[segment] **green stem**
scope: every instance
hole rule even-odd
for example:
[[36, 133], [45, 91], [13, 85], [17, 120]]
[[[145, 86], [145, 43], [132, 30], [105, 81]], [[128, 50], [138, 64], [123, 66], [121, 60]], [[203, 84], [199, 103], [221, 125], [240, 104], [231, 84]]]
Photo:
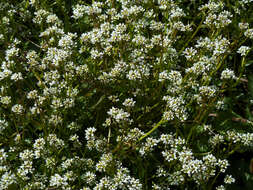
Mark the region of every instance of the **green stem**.
[[195, 127], [194, 125], [192, 128], [191, 128], [186, 141], [186, 144], [188, 144], [188, 142], [189, 142]]
[[166, 122], [165, 120], [161, 119], [152, 129], [141, 137], [139, 138], [138, 142], [139, 142], [148, 136], [154, 131], [161, 125]]
[[245, 57], [243, 57], [241, 64], [241, 69], [239, 77], [237, 79], [236, 84], [235, 82], [234, 86], [235, 88], [238, 84], [241, 78], [244, 71], [246, 61], [245, 63]]
[[206, 189], [211, 190], [214, 184], [217, 180], [217, 179], [221, 172], [219, 172], [215, 177], [211, 184], [211, 185]]
[[200, 29], [202, 25], [202, 24], [204, 21], [205, 17], [203, 17], [200, 23], [190, 38], [185, 44], [181, 50], [179, 52], [179, 56], [182, 52], [188, 45], [195, 36]]

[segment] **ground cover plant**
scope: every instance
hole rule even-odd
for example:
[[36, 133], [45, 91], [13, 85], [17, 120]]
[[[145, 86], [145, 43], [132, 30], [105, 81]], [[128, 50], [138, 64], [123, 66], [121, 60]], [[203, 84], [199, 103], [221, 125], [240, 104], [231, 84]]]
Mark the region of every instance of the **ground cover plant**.
[[180, 189], [197, 190], [248, 189], [252, 188], [253, 158], [250, 154], [253, 147], [253, 66], [252, 46], [253, 34], [253, 0], [204, 1], [190, 0], [29, 0], [12, 0], [0, 2], [0, 170], [0, 189], [45, 190], [71, 189], [84, 190], [115, 190], [150, 190]]

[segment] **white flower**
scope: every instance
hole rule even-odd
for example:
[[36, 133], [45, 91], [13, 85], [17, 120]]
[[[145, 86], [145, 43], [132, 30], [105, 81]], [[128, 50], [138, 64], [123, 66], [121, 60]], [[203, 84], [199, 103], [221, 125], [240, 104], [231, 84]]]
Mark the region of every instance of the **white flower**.
[[3, 104], [6, 104], [7, 105], [11, 103], [11, 97], [9, 96], [4, 96], [0, 98], [0, 102]]
[[244, 33], [245, 36], [251, 39], [253, 39], [253, 29], [247, 29]]
[[83, 175], [83, 177], [86, 183], [91, 184], [95, 181], [96, 178], [96, 174], [92, 172], [89, 171], [87, 172]]
[[51, 23], [59, 25], [60, 24], [60, 20], [59, 19], [55, 14], [50, 14], [52, 15], [48, 15], [46, 19], [46, 23]]
[[161, 82], [165, 81], [163, 80], [168, 80], [169, 79], [169, 75], [168, 71], [161, 71], [163, 72], [159, 73], [159, 77], [158, 81]]
[[237, 53], [241, 54], [241, 56], [246, 56], [248, 53], [250, 49], [248, 46], [242, 46], [238, 49]]
[[22, 74], [23, 73], [18, 72], [20, 73], [16, 73], [12, 74], [11, 79], [12, 80], [16, 81], [21, 80], [23, 79]]
[[29, 150], [27, 149], [25, 150], [19, 154], [20, 159], [24, 161], [27, 160], [32, 160], [34, 155], [32, 150]]
[[0, 189], [8, 189], [8, 187], [12, 184], [16, 182], [16, 178], [14, 174], [13, 174], [9, 171], [7, 172], [5, 172], [2, 176], [0, 180]]
[[118, 122], [122, 121], [127, 121], [130, 115], [128, 112], [126, 112], [122, 109], [117, 108], [113, 107], [107, 112], [108, 114], [109, 115], [116, 120], [116, 122], [120, 123]]
[[96, 164], [96, 170], [101, 172], [104, 171], [105, 171], [106, 167], [113, 161], [113, 157], [111, 153], [106, 153], [102, 155], [99, 162]]
[[32, 90], [34, 91], [30, 91], [27, 95], [27, 98], [30, 99], [35, 99], [36, 98], [38, 94], [37, 95], [37, 90]]
[[87, 8], [83, 5], [81, 5], [77, 4], [73, 9], [73, 16], [71, 16], [75, 19], [78, 19], [82, 17], [83, 16], [85, 12], [85, 8]]
[[[0, 135], [3, 131], [4, 130], [8, 127], [8, 123], [4, 120], [1, 120], [0, 118]], [[6, 154], [2, 154], [1, 151], [2, 150], [4, 149], [0, 149], [0, 164], [3, 158], [4, 160], [6, 155], [7, 158], [7, 155]]]
[[225, 187], [223, 185], [219, 185], [221, 186], [216, 187], [216, 190], [225, 190]]
[[0, 34], [0, 42], [4, 40], [4, 35], [2, 34]]
[[215, 146], [220, 143], [224, 142], [224, 137], [222, 135], [216, 134], [214, 136], [210, 138], [209, 142], [214, 146]]
[[199, 91], [202, 96], [213, 97], [214, 97], [216, 93], [216, 89], [217, 90], [215, 86], [201, 86], [199, 89]]
[[88, 128], [85, 130], [85, 139], [88, 140], [86, 141], [95, 140], [95, 136], [94, 133], [96, 132], [96, 128], [92, 127]]
[[29, 0], [29, 4], [32, 6], [34, 6], [36, 2], [36, 0]]
[[72, 48], [72, 47], [74, 44], [73, 38], [77, 37], [76, 36], [76, 34], [68, 33], [69, 34], [65, 35], [59, 40], [58, 44], [60, 47], [67, 48]]
[[224, 70], [221, 74], [221, 80], [226, 79], [235, 79], [236, 77], [234, 73], [235, 72], [231, 70], [227, 68], [227, 69]]
[[129, 98], [125, 99], [125, 101], [123, 103], [124, 106], [129, 107], [133, 107], [135, 104], [135, 102], [132, 98]]
[[6, 16], [2, 17], [2, 23], [8, 25], [9, 25], [10, 21], [11, 20], [7, 17]]
[[172, 111], [168, 110], [170, 111], [166, 111], [163, 113], [163, 117], [164, 119], [169, 121], [174, 119], [174, 115]]
[[64, 176], [65, 177], [62, 177], [58, 174], [53, 175], [55, 176], [51, 176], [50, 182], [50, 186], [59, 187], [63, 186], [63, 187], [68, 185], [67, 180], [68, 179]]
[[216, 106], [217, 109], [219, 110], [223, 110], [224, 108], [224, 101], [217, 101]]
[[6, 53], [5, 59], [8, 61], [11, 60], [9, 59], [15, 56], [18, 56], [19, 50], [19, 49], [15, 47], [11, 47], [13, 48], [7, 49], [5, 53]]
[[184, 52], [183, 53], [188, 61], [190, 59], [192, 58], [197, 54], [197, 50], [193, 49], [195, 48], [189, 47], [191, 48], [186, 48]]
[[249, 24], [247, 23], [239, 23], [238, 25], [241, 30], [244, 30], [248, 28], [249, 26]]
[[235, 179], [230, 175], [226, 175], [224, 179], [224, 183], [227, 184], [231, 184], [235, 182]]
[[20, 114], [24, 111], [23, 108], [23, 106], [19, 104], [17, 104], [13, 106], [11, 110], [15, 113]]
[[220, 172], [225, 173], [226, 169], [228, 168], [229, 164], [228, 160], [223, 159], [225, 160], [220, 160], [219, 158], [218, 163], [219, 168], [220, 166]]

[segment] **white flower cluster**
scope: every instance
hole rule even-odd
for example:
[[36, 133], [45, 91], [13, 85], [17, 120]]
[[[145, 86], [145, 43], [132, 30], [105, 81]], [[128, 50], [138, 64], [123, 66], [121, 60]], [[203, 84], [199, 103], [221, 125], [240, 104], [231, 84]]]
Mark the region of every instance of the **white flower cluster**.
[[106, 170], [107, 167], [109, 167], [109, 165], [112, 161], [113, 159], [112, 154], [103, 154], [101, 158], [100, 157], [100, 161], [96, 164], [96, 170], [101, 172]]
[[45, 147], [45, 140], [42, 138], [38, 138], [40, 139], [36, 139], [34, 144], [33, 145], [34, 151], [34, 155], [36, 159], [40, 158], [42, 155], [44, 151]]
[[50, 186], [53, 187], [59, 188], [63, 188], [66, 189], [64, 188], [68, 185], [67, 181], [67, 177], [65, 176], [61, 176], [58, 174], [53, 175], [55, 176], [51, 176], [50, 182]]
[[135, 102], [132, 98], [129, 98], [125, 99], [125, 101], [123, 103], [124, 106], [129, 107], [133, 107], [135, 104]]
[[129, 121], [130, 114], [127, 112], [126, 112], [122, 109], [117, 108], [113, 107], [107, 112], [110, 117], [114, 119], [117, 123], [119, 123], [123, 121]]
[[224, 179], [224, 183], [227, 184], [231, 184], [235, 182], [235, 179], [230, 175], [226, 175]]
[[191, 48], [186, 48], [183, 53], [184, 53], [185, 56], [187, 60], [189, 60], [193, 58], [197, 53], [197, 49], [196, 51], [193, 47], [189, 47]]
[[213, 60], [211, 58], [205, 57], [201, 57], [199, 61], [193, 64], [193, 66], [186, 69], [186, 73], [191, 73], [198, 76], [202, 74], [205, 74], [210, 71], [213, 67]]
[[23, 108], [23, 106], [19, 104], [17, 104], [12, 107], [12, 111], [15, 113], [20, 114], [24, 111]]
[[222, 81], [224, 79], [236, 79], [236, 77], [234, 73], [235, 72], [231, 70], [227, 68], [227, 70], [226, 68], [223, 72], [222, 70], [221, 77]]
[[[204, 181], [206, 181], [210, 178], [216, 175], [217, 169], [218, 167], [220, 172], [225, 172], [229, 165], [228, 160], [223, 160], [216, 158], [213, 154], [208, 154], [201, 159], [197, 159], [191, 149], [187, 148], [184, 139], [176, 138], [172, 135], [162, 134], [159, 140], [148, 138], [142, 149], [141, 154], [145, 154], [142, 152], [149, 152], [154, 150], [154, 147], [157, 147], [159, 143], [162, 143], [165, 147], [164, 151], [161, 152], [165, 160], [169, 163], [177, 163], [180, 170], [173, 173], [169, 173], [163, 168], [159, 167], [157, 171], [157, 175], [161, 177], [162, 176], [167, 177], [169, 174], [169, 182], [173, 184], [170, 185], [178, 185], [182, 183], [185, 179], [184, 174], [191, 178], [198, 184]], [[227, 181], [227, 178], [224, 179]]]
[[240, 0], [239, 2], [244, 5], [245, 4], [247, 4], [253, 2], [253, 0]]
[[188, 115], [186, 111], [184, 99], [181, 97], [177, 97], [177, 98], [169, 96], [164, 96], [163, 99], [167, 103], [166, 106], [168, 110], [164, 112], [164, 116], [163, 114], [164, 119], [168, 120], [172, 120], [176, 117], [177, 118], [181, 121], [185, 121], [188, 117]]
[[[8, 123], [4, 120], [0, 119], [0, 134], [8, 127]], [[1, 150], [2, 150], [2, 149], [1, 148]]]
[[246, 56], [248, 53], [250, 49], [248, 46], [242, 46], [238, 49], [237, 53], [241, 54], [241, 56]]
[[203, 96], [210, 97], [214, 97], [216, 92], [216, 89], [218, 89], [214, 86], [201, 86], [199, 89], [201, 95]]
[[11, 184], [15, 184], [16, 182], [16, 178], [14, 174], [10, 172], [6, 172], [1, 176], [0, 183], [0, 188], [3, 189], [7, 189]]
[[156, 148], [157, 144], [158, 146], [159, 140], [151, 138], [150, 136], [148, 139], [147, 137], [145, 144], [139, 151], [139, 152], [142, 156], [147, 154], [153, 150], [155, 146]]
[[233, 131], [227, 131], [227, 135], [226, 133], [227, 139], [231, 142], [236, 143], [240, 143], [244, 145], [245, 146], [253, 146], [253, 134], [251, 133], [240, 133]]
[[247, 29], [244, 33], [245, 36], [251, 39], [253, 39], [253, 29], [251, 28], [249, 29]]

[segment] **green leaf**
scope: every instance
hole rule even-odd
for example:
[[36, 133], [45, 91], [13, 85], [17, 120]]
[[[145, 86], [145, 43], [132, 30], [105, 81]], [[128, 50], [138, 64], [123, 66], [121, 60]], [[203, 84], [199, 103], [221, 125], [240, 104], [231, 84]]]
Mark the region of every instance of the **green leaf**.
[[253, 120], [253, 119], [249, 106], [247, 106], [245, 110], [246, 114], [248, 120]]
[[245, 67], [247, 67], [253, 64], [253, 60], [251, 60], [247, 61], [247, 63], [245, 65]]
[[101, 96], [97, 103], [91, 107], [91, 109], [95, 109], [105, 98], [107, 96], [104, 95], [102, 96]]

